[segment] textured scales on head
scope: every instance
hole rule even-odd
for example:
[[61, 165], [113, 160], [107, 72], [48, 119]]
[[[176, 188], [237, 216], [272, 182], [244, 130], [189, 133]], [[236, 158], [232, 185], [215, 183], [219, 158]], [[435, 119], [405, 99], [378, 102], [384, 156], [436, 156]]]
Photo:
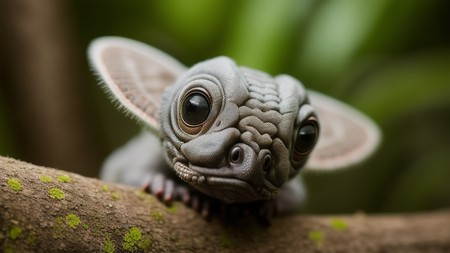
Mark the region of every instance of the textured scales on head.
[[[167, 160], [179, 177], [204, 193], [228, 202], [244, 202], [275, 197], [282, 186], [306, 165], [308, 170], [328, 170], [351, 165], [361, 161], [374, 151], [380, 141], [380, 131], [372, 121], [354, 109], [336, 100], [315, 92], [307, 93], [301, 83], [288, 75], [270, 76], [263, 72], [244, 67], [238, 67], [230, 58], [220, 57], [199, 63], [188, 69], [166, 54], [142, 43], [118, 37], [106, 37], [95, 40], [88, 49], [91, 62], [111, 95], [130, 113], [148, 126], [161, 137]], [[315, 150], [311, 153], [320, 131], [321, 137]]]

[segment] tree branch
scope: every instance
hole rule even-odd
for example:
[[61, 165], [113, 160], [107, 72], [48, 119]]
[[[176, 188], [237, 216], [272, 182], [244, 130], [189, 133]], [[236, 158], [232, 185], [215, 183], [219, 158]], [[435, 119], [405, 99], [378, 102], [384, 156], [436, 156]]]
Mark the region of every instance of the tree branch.
[[362, 214], [342, 216], [304, 216], [300, 215], [276, 218], [271, 227], [263, 228], [251, 219], [228, 222], [216, 218], [211, 222], [204, 221], [196, 212], [177, 202], [169, 209], [151, 196], [133, 188], [112, 184], [62, 171], [33, 165], [8, 158], [0, 158], [0, 248], [5, 252], [117, 252], [133, 251], [170, 252], [377, 252], [450, 252], [450, 210], [420, 214], [371, 216]]

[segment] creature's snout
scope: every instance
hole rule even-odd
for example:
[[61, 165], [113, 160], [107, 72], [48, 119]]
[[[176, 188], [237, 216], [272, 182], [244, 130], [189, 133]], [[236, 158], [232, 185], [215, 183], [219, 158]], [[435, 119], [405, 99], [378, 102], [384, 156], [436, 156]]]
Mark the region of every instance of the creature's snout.
[[[272, 161], [272, 156], [270, 151], [266, 150], [264, 150], [260, 151], [264, 154], [260, 154], [256, 162], [258, 164], [257, 168], [258, 166], [264, 173], [269, 171], [271, 167]], [[240, 146], [236, 145], [230, 150], [229, 155], [229, 160], [231, 164], [239, 165], [243, 162], [244, 158], [246, 155], [244, 151]]]
[[270, 150], [266, 149], [259, 149], [255, 150], [252, 146], [239, 141], [240, 133], [236, 128], [228, 128], [221, 131], [205, 134], [197, 137], [181, 145], [181, 152], [189, 162], [189, 167], [205, 176], [215, 176], [238, 179], [247, 182], [252, 182], [253, 185], [262, 185], [264, 181], [268, 177], [272, 170], [273, 156]]
[[240, 133], [237, 129], [233, 128], [228, 128], [221, 131], [212, 133], [205, 134], [197, 137], [186, 143], [181, 146], [181, 151], [185, 157], [189, 160], [189, 162], [198, 166], [213, 168], [217, 168], [220, 164], [225, 162], [226, 155], [228, 150], [238, 141]]

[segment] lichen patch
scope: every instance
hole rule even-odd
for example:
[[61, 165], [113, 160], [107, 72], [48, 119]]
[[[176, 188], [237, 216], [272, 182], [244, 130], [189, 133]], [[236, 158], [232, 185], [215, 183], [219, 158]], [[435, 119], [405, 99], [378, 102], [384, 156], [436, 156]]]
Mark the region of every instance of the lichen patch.
[[172, 204], [168, 209], [168, 212], [172, 214], [178, 213], [177, 212], [178, 210], [176, 205], [173, 203]]
[[338, 231], [342, 231], [347, 229], [348, 228], [348, 224], [344, 220], [337, 218], [335, 218], [330, 221], [330, 223], [331, 227], [335, 230]]
[[14, 225], [16, 226], [14, 226], [10, 229], [8, 233], [8, 237], [13, 240], [15, 240], [21, 235], [23, 231], [21, 227]]
[[129, 251], [133, 252], [137, 249], [136, 245], [138, 241], [142, 238], [142, 234], [139, 228], [135, 227], [132, 227], [124, 236], [122, 245], [123, 249]]
[[70, 176], [66, 174], [61, 174], [63, 175], [59, 175], [57, 178], [58, 181], [64, 183], [69, 183], [73, 180], [72, 179]]
[[324, 236], [322, 232], [317, 230], [312, 230], [314, 231], [310, 231], [308, 235], [308, 238], [315, 243], [319, 247], [323, 245], [324, 240]]
[[49, 197], [55, 199], [61, 200], [65, 198], [65, 195], [63, 191], [59, 189], [54, 187], [49, 190]]
[[110, 190], [108, 185], [104, 184], [101, 186], [102, 191], [105, 192], [109, 192]]
[[120, 199], [120, 194], [117, 192], [113, 191], [112, 193], [111, 191], [111, 196], [112, 200], [116, 201]]
[[16, 192], [18, 192], [22, 190], [23, 188], [21, 182], [16, 178], [11, 178], [9, 179], [8, 179], [7, 183], [10, 189], [11, 189]]
[[107, 238], [106, 238], [104, 243], [103, 246], [102, 251], [105, 253], [114, 253], [115, 251], [115, 246], [109, 237]]
[[152, 240], [151, 239], [147, 237], [143, 237], [138, 243], [138, 247], [143, 250], [147, 250], [152, 244]]
[[50, 176], [46, 175], [41, 175], [39, 178], [41, 182], [48, 183], [52, 182], [53, 180]]
[[141, 231], [140, 229], [136, 227], [132, 227], [124, 236], [122, 246], [123, 249], [127, 251], [134, 252], [140, 249], [145, 251], [146, 250], [152, 245], [152, 241], [150, 238], [143, 236]]
[[66, 217], [66, 224], [71, 228], [75, 229], [80, 223], [81, 222], [79, 217], [77, 215], [73, 214], [68, 214]]
[[157, 210], [155, 210], [150, 213], [150, 214], [153, 219], [157, 221], [163, 221], [164, 217], [163, 214], [159, 211]]

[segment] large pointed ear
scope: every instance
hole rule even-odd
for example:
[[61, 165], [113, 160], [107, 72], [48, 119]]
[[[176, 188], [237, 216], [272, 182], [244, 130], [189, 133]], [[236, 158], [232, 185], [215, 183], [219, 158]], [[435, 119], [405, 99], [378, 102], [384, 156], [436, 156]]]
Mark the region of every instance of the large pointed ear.
[[98, 74], [104, 86], [114, 100], [118, 101], [119, 106], [148, 125], [151, 129], [158, 133], [160, 128], [159, 119], [160, 101], [165, 88], [175, 83], [176, 78], [185, 71], [185, 67], [177, 61], [168, 55], [154, 48], [142, 43], [128, 39], [117, 37], [103, 37], [95, 40], [90, 44], [88, 53], [92, 66]]
[[316, 92], [309, 91], [310, 102], [316, 110], [320, 124], [320, 133], [318, 142], [315, 148], [311, 154], [305, 169], [307, 171], [311, 170], [322, 171], [336, 169], [350, 166], [360, 162], [374, 152], [380, 141], [381, 136], [380, 131], [376, 124], [370, 119], [355, 109], [343, 103], [332, 98]]

